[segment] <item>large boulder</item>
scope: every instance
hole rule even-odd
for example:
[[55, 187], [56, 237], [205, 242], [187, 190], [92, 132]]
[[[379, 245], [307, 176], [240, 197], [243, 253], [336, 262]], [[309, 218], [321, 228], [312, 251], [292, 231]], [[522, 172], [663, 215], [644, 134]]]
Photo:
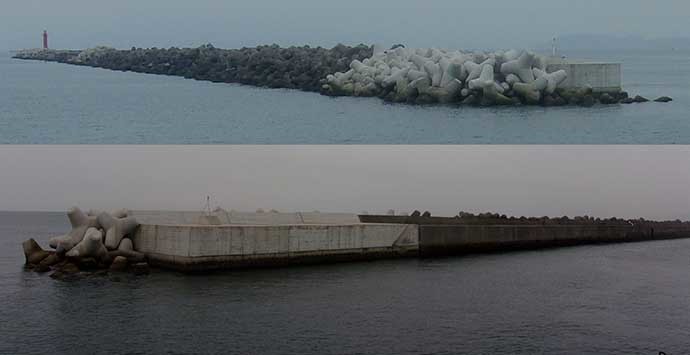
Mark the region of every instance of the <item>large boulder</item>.
[[66, 254], [67, 257], [76, 258], [93, 258], [99, 260], [104, 260], [108, 258], [108, 252], [102, 241], [103, 239], [102, 232], [95, 228], [89, 228], [86, 233], [82, 241], [69, 251]]
[[110, 266], [109, 270], [113, 272], [122, 272], [126, 270], [128, 266], [128, 259], [123, 256], [116, 256], [113, 260], [112, 264]]
[[536, 56], [532, 52], [524, 51], [518, 59], [512, 60], [502, 64], [499, 71], [505, 75], [513, 74], [520, 78], [523, 83], [530, 84], [535, 80], [533, 70], [533, 66], [535, 62]]
[[142, 263], [137, 263], [133, 264], [130, 266], [130, 270], [133, 274], [138, 275], [144, 275], [149, 273], [150, 269], [148, 263], [144, 262], [140, 262]]
[[45, 259], [50, 256], [51, 253], [42, 249], [35, 239], [32, 238], [22, 243], [22, 245], [25, 257], [25, 263], [28, 265], [36, 265]]
[[580, 103], [581, 106], [586, 107], [591, 107], [595, 105], [596, 101], [592, 95], [585, 95]]
[[607, 105], [614, 104], [618, 103], [618, 99], [617, 101], [614, 97], [607, 93], [603, 93], [600, 97], [599, 100], [601, 104]]
[[62, 261], [62, 257], [58, 254], [56, 253], [52, 253], [49, 255], [38, 264], [42, 268], [48, 268]]
[[139, 225], [137, 221], [134, 217], [116, 218], [109, 214], [104, 212], [99, 215], [97, 219], [106, 232], [105, 241], [105, 245], [107, 249], [112, 250], [117, 249], [122, 239], [126, 236], [134, 232]]
[[635, 103], [642, 103], [649, 102], [649, 99], [646, 98], [639, 95], [638, 95], [633, 99]]
[[70, 250], [82, 240], [86, 232], [89, 228], [98, 227], [98, 222], [95, 216], [89, 216], [76, 207], [74, 207], [67, 213], [72, 229], [67, 235], [51, 238], [49, 242], [50, 246], [56, 249], [57, 253], [64, 253]]
[[558, 87], [560, 85], [566, 80], [568, 76], [566, 70], [561, 70], [550, 73], [546, 73], [546, 72], [538, 68], [534, 68], [533, 72], [536, 79], [543, 78], [546, 80], [546, 85], [545, 89], [546, 94], [550, 95], [554, 93]]
[[114, 258], [118, 256], [126, 257], [129, 262], [133, 263], [144, 262], [146, 258], [144, 254], [140, 252], [135, 251], [131, 239], [127, 238], [123, 238], [118, 247], [117, 250], [110, 251], [108, 252], [111, 258]]

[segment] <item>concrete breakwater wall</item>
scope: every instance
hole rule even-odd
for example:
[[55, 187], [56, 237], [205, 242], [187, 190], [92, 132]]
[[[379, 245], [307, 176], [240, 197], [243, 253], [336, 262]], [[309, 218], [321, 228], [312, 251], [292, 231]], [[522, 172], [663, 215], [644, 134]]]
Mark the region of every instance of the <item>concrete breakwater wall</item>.
[[690, 238], [690, 228], [668, 228], [656, 229], [637, 226], [602, 225], [419, 225], [420, 254], [424, 256], [453, 255], [481, 252], [505, 251], [519, 249], [529, 249], [573, 245], [607, 243], [618, 243], [683, 238]]
[[[143, 49], [119, 50], [106, 47], [98, 47], [81, 51], [63, 50], [20, 50], [14, 57], [20, 59], [51, 61], [116, 70], [176, 76], [216, 82], [237, 83], [263, 87], [297, 89], [332, 96], [349, 96], [378, 97], [387, 101], [414, 104], [443, 103], [465, 105], [541, 105], [546, 106], [611, 104], [649, 101], [642, 97], [631, 98], [620, 88], [620, 63], [601, 64], [572, 62], [541, 56], [531, 52], [514, 50], [489, 53], [477, 53], [436, 49], [408, 49], [401, 47], [383, 51], [372, 46], [361, 45], [353, 47], [339, 45], [330, 49], [305, 47], [280, 48], [276, 45], [237, 49], [218, 49], [208, 44], [197, 48]], [[662, 102], [668, 102], [671, 98], [660, 98]]]
[[150, 264], [187, 272], [218, 269], [289, 265], [306, 263], [360, 260], [409, 256], [417, 255], [418, 247], [418, 230], [417, 225], [381, 224], [319, 225], [219, 225], [213, 226], [191, 225], [162, 225], [142, 224], [133, 237], [135, 248], [146, 255]]
[[73, 227], [69, 234], [51, 239], [52, 251], [45, 251], [32, 238], [23, 244], [27, 267], [40, 272], [54, 271], [51, 277], [68, 279], [82, 270], [119, 271], [129, 269], [136, 273], [147, 273], [148, 264], [188, 272], [222, 269], [228, 269], [420, 256], [424, 257], [519, 249], [527, 249], [580, 244], [630, 242], [664, 239], [690, 238], [690, 223], [681, 221], [663, 222], [582, 217], [571, 218], [519, 218], [487, 214], [476, 215], [463, 213], [451, 218], [435, 217], [417, 212], [410, 216], [358, 216], [354, 214], [309, 212], [281, 213], [274, 211], [253, 213], [218, 210], [202, 212], [166, 211], [136, 211], [120, 210], [109, 213], [91, 210], [87, 215], [74, 207], [68, 214]]
[[563, 218], [519, 218], [493, 215], [479, 216], [471, 214], [452, 218], [424, 216], [359, 216], [363, 222], [374, 223], [387, 223], [414, 224], [419, 226], [419, 251], [421, 256], [455, 255], [468, 253], [505, 251], [519, 249], [532, 249], [571, 245], [606, 243], [619, 243], [669, 239], [690, 238], [690, 223], [678, 221], [659, 222], [640, 220], [626, 220], [613, 218], [602, 220], [589, 217]]
[[296, 213], [247, 213], [221, 211], [214, 213], [213, 225], [205, 224], [210, 220], [200, 212], [131, 212], [142, 224], [132, 238], [137, 251], [145, 253], [150, 264], [183, 271], [195, 271], [289, 265], [307, 263], [319, 263], [415, 256], [430, 257], [434, 256], [527, 249], [583, 244], [631, 242], [662, 239], [690, 238], [690, 223], [635, 221], [616, 219], [603, 220], [584, 217], [574, 219], [520, 218], [467, 216], [452, 218], [421, 216], [358, 216], [350, 214]]
[[567, 78], [561, 83], [560, 87], [567, 89], [580, 88], [590, 86], [594, 92], [607, 93], [615, 93], [622, 89], [621, 84], [622, 80], [621, 65], [617, 63], [604, 63], [588, 62], [568, 61], [560, 59], [552, 59], [547, 66], [547, 72], [555, 72], [561, 70], [565, 70], [568, 74]]

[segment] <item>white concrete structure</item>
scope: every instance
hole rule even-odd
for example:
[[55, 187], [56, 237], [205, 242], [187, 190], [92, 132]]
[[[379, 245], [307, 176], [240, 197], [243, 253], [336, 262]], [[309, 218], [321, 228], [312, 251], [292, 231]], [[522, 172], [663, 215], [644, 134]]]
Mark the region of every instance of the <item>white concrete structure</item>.
[[[217, 218], [221, 224], [250, 225], [275, 225], [298, 224], [355, 224], [360, 222], [357, 214], [339, 213], [301, 212], [290, 213], [270, 212], [247, 212], [227, 211], [219, 209], [212, 212], [212, 216]], [[205, 223], [200, 223], [200, 217], [204, 216], [204, 213], [200, 211], [130, 211], [130, 216], [136, 217], [137, 221], [143, 224], [207, 224]]]
[[574, 60], [555, 58], [550, 58], [547, 67], [547, 72], [552, 73], [561, 70], [565, 70], [567, 77], [558, 87], [569, 89], [576, 89], [590, 87], [596, 92], [620, 92], [622, 89], [622, 84], [621, 63], [609, 63], [591, 62]]
[[186, 224], [149, 224], [153, 220], [173, 222], [176, 214], [186, 219], [193, 219], [196, 212], [145, 212], [150, 217], [145, 217], [143, 212], [133, 212], [132, 215], [143, 221], [133, 238], [135, 250], [146, 254], [150, 263], [180, 270], [189, 271], [268, 265], [292, 264], [319, 261], [340, 261], [417, 255], [419, 248], [418, 226], [414, 225], [388, 224], [361, 224], [358, 219], [355, 223], [330, 223], [345, 219], [349, 221], [358, 216], [345, 214], [306, 214], [306, 221], [312, 221], [312, 224], [302, 222], [282, 224], [270, 222], [276, 220], [264, 215], [271, 215], [280, 221], [295, 218], [305, 219], [305, 213], [290, 214], [268, 213], [234, 213], [253, 220], [264, 220], [267, 224], [234, 224], [212, 225]]

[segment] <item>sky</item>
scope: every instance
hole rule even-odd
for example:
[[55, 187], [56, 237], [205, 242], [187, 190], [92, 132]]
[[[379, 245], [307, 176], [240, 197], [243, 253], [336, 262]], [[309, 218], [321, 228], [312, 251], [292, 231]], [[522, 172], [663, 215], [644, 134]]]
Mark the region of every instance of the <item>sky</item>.
[[638, 35], [652, 37], [690, 37], [687, 19], [690, 15], [690, 3], [686, 0], [527, 0], [523, 1], [507, 0], [353, 0], [343, 1], [321, 0], [129, 0], [107, 1], [81, 0], [2, 0], [0, 7], [0, 50], [39, 47], [41, 30], [49, 30], [52, 48], [82, 48], [104, 45], [120, 48], [145, 47], [196, 46], [210, 42], [219, 47], [231, 48], [275, 43], [283, 45], [319, 45], [329, 47], [339, 42], [346, 43], [388, 44], [401, 43], [414, 47], [438, 46], [452, 48], [483, 49], [529, 47], [536, 43], [547, 43], [554, 35], [592, 33]]
[[0, 164], [2, 171], [0, 182], [0, 210], [65, 211], [74, 206], [89, 209], [109, 210], [123, 207], [135, 210], [202, 210], [209, 195], [212, 205], [240, 211], [254, 211], [259, 208], [284, 212], [304, 211], [385, 213], [390, 209], [405, 212], [430, 210], [434, 215], [453, 216], [462, 210], [475, 213], [489, 211], [518, 216], [584, 216], [690, 220], [690, 146], [312, 146], [0, 146]]

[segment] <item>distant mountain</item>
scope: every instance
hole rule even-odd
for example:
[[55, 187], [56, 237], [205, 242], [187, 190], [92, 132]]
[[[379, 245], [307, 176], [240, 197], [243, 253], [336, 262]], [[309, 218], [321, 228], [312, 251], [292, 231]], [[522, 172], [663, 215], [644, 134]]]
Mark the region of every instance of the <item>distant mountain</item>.
[[[640, 36], [626, 35], [579, 34], [571, 34], [561, 36], [557, 38], [558, 48], [564, 51], [600, 50], [604, 51], [617, 50], [657, 50], [661, 51], [684, 50], [690, 50], [690, 38], [684, 37], [654, 38], [645, 38]], [[552, 45], [551, 43], [542, 43], [537, 47], [550, 52]]]

